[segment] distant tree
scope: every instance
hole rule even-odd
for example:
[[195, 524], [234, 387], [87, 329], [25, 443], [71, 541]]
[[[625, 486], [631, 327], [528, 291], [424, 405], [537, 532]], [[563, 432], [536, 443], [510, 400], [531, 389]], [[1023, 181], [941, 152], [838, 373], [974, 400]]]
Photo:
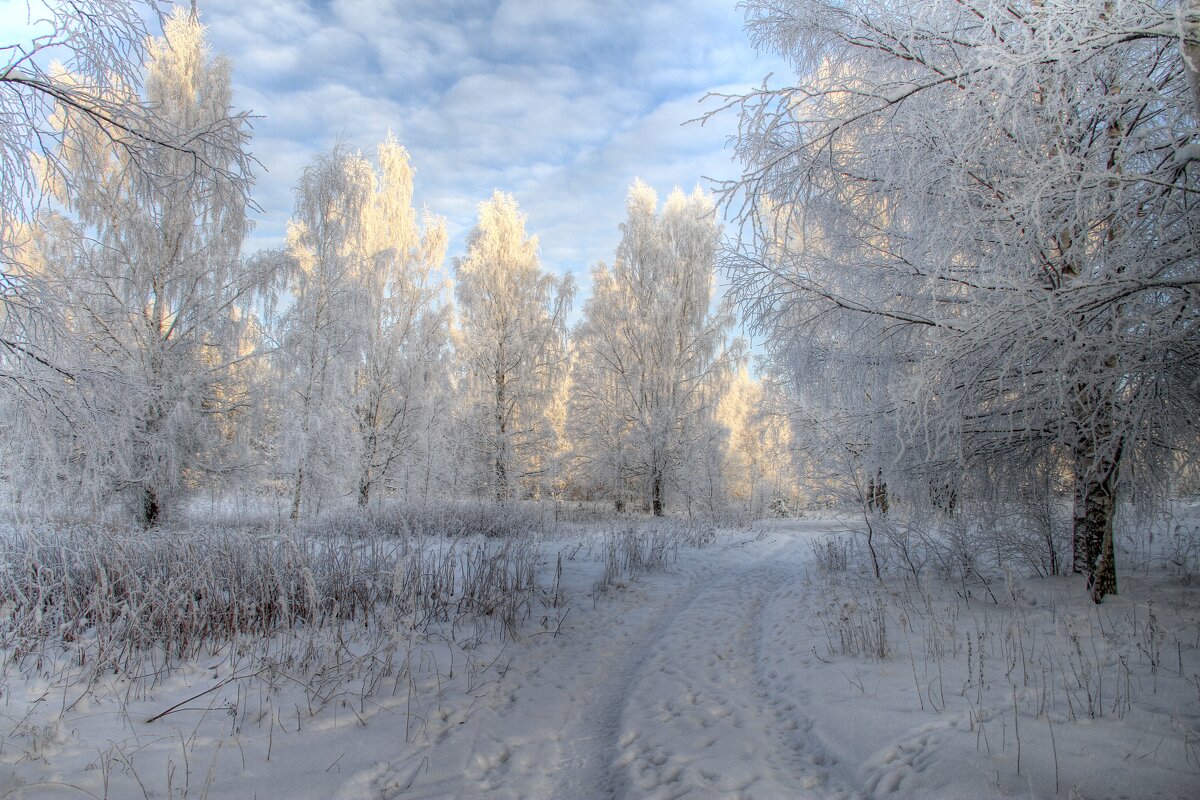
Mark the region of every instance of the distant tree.
[[306, 495], [353, 494], [360, 506], [366, 506], [378, 488], [413, 489], [413, 473], [421, 468], [427, 475], [437, 445], [431, 438], [448, 379], [449, 307], [442, 300], [442, 268], [446, 243], [444, 221], [427, 215], [423, 227], [412, 204], [413, 172], [406, 150], [391, 135], [378, 146], [378, 173], [366, 158], [341, 144], [316, 158], [301, 177], [287, 248], [295, 268], [290, 284], [293, 301], [280, 321], [277, 365], [283, 417], [280, 426], [282, 468], [292, 476], [292, 517], [298, 516]]
[[623, 235], [612, 269], [600, 264], [593, 272], [593, 291], [574, 335], [576, 354], [570, 426], [582, 471], [608, 490], [619, 508], [629, 499], [639, 500], [656, 515], [664, 514], [669, 484], [697, 483], [683, 472], [688, 465], [704, 470], [705, 492], [720, 475], [714, 458], [720, 451], [712, 415], [731, 366], [726, 337], [732, 324], [731, 307], [723, 303], [715, 314], [711, 309], [718, 230], [712, 200], [698, 191], [688, 197], [676, 189], [659, 214], [656, 192], [639, 180], [630, 189]]
[[753, 378], [743, 365], [735, 374], [717, 408], [716, 421], [727, 430], [723, 451], [724, 482], [731, 500], [743, 505], [755, 515], [764, 515], [775, 501], [782, 502], [785, 508], [796, 500], [797, 475], [791, 452], [793, 438], [785, 409], [771, 397], [762, 380]]
[[843, 361], [843, 382], [862, 374], [861, 397], [880, 379], [885, 389], [861, 408], [886, 419], [869, 445], [893, 452], [892, 469], [933, 467], [943, 478], [954, 463], [961, 474], [1000, 475], [1043, 460], [1048, 449], [1064, 454], [1075, 482], [1075, 570], [1088, 574], [1094, 600], [1117, 590], [1112, 528], [1119, 486], [1133, 478], [1162, 488], [1172, 449], [1194, 447], [1198, 414], [1200, 235], [1195, 206], [1200, 187], [1196, 54], [1200, 41], [1200, 10], [1195, 2], [991, 2], [928, 0], [916, 3], [750, 0], [747, 25], [757, 43], [789, 57], [799, 73], [793, 85], [730, 99], [742, 114], [737, 149], [745, 164], [743, 177], [725, 188], [756, 233], [726, 259], [747, 314], [771, 337], [778, 364], [798, 374], [832, 344]]
[[463, 366], [467, 432], [482, 468], [480, 483], [502, 502], [518, 487], [529, 496], [543, 491], [553, 472], [553, 458], [558, 449], [554, 424], [548, 417], [567, 367], [566, 317], [575, 291], [569, 277], [557, 278], [539, 268], [536, 237], [526, 237], [525, 221], [513, 196], [496, 191], [491, 199], [479, 205], [479, 220], [469, 236], [466, 256], [455, 261], [460, 336], [457, 350]]
[[289, 283], [293, 300], [280, 321], [276, 356], [280, 413], [281, 469], [291, 475], [291, 518], [296, 519], [308, 494], [319, 500], [321, 492], [344, 493], [357, 458], [353, 448], [353, 389], [361, 344], [356, 307], [359, 300], [356, 281], [364, 271], [362, 218], [371, 198], [375, 176], [368, 161], [340, 144], [316, 157], [303, 172], [296, 189], [296, 208], [288, 229], [287, 251], [294, 267]]
[[624, 512], [627, 505], [643, 496], [635, 476], [634, 421], [627, 409], [631, 404], [624, 375], [636, 365], [623, 362], [624, 349], [619, 345], [621, 332], [616, 326], [633, 312], [634, 299], [628, 293], [629, 287], [619, 285], [608, 267], [601, 262], [592, 271], [592, 294], [584, 303], [582, 320], [572, 332], [571, 392], [568, 403], [568, 434], [572, 452], [573, 483], [583, 489], [587, 497], [598, 495], [612, 501], [617, 512]]
[[[255, 333], [248, 307], [273, 274], [268, 260], [243, 260], [239, 251], [248, 226], [245, 212], [250, 160], [245, 148], [251, 135], [243, 117], [230, 115], [231, 94], [228, 61], [210, 58], [197, 18], [179, 9], [164, 23], [164, 37], [148, 42], [144, 105], [152, 107], [160, 130], [179, 131], [178, 138], [163, 144], [142, 139], [132, 150], [120, 126], [102, 118], [88, 126], [68, 124], [72, 103], [59, 115], [60, 144], [43, 178], [62, 211], [40, 215], [23, 252], [41, 289], [33, 298], [39, 318], [53, 321], [53, 329], [32, 344], [47, 357], [15, 358], [14, 365], [39, 382], [40, 396], [25, 392], [13, 404], [27, 424], [53, 433], [54, 445], [41, 453], [35, 441], [22, 454], [30, 476], [52, 494], [71, 484], [104, 501], [117, 494], [129, 497], [141, 522], [154, 526], [165, 506], [184, 489], [225, 468], [217, 454], [233, 419], [247, 408], [244, 389], [235, 379], [238, 365], [251, 355], [246, 342]], [[105, 99], [118, 89], [103, 86]]]
[[422, 223], [412, 205], [413, 173], [406, 150], [390, 135], [378, 148], [379, 171], [376, 188], [364, 210], [361, 273], [354, 316], [362, 327], [353, 395], [355, 429], [358, 436], [357, 498], [360, 506], [365, 506], [376, 487], [398, 482], [411, 494], [414, 474], [423, 470], [427, 476], [439, 442], [432, 434], [440, 417], [439, 403], [444, 402], [447, 375], [449, 306], [441, 297], [447, 236], [444, 221], [427, 213]]

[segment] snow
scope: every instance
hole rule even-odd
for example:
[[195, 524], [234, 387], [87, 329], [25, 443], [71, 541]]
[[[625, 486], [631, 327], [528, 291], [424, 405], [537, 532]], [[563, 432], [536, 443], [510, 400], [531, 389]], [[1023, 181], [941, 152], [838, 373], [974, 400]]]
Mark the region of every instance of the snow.
[[704, 549], [683, 548], [665, 571], [623, 578], [601, 593], [603, 538], [599, 528], [541, 541], [544, 571], [552, 576], [560, 553], [566, 605], [539, 607], [514, 640], [505, 638], [484, 618], [395, 641], [393, 670], [370, 662], [388, 649], [360, 644], [358, 665], [328, 664], [317, 670], [281, 658], [268, 666], [228, 645], [163, 676], [134, 682], [110, 676], [93, 686], [59, 685], [51, 666], [23, 674], [6, 655], [0, 714], [0, 797], [415, 798], [732, 798], [1195, 797], [1200, 787], [1200, 602], [1185, 577], [1147, 568], [1124, 579], [1122, 594], [1093, 607], [1076, 578], [1010, 579], [990, 587], [941, 584], [926, 575], [919, 586], [894, 574], [879, 585], [863, 571], [824, 571], [814, 545], [846, 530], [835, 520], [785, 520], [751, 531], [723, 531]]

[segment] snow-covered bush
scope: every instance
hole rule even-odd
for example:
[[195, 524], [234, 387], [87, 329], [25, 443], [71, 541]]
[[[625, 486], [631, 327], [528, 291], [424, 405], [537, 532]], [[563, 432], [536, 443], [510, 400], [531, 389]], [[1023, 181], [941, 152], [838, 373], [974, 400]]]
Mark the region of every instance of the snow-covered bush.
[[841, 536], [829, 536], [812, 542], [812, 551], [815, 564], [818, 571], [827, 574], [842, 572], [847, 570], [850, 560], [851, 541]]
[[553, 509], [536, 503], [500, 502], [467, 499], [408, 504], [386, 504], [381, 508], [369, 510], [358, 509], [335, 512], [311, 521], [301, 523], [300, 527], [308, 536], [361, 538], [384, 537], [391, 538], [414, 536], [456, 538], [475, 536], [509, 540], [547, 534], [554, 524]]
[[424, 536], [390, 537], [377, 532], [340, 540], [299, 535], [265, 535], [233, 529], [166, 529], [148, 532], [139, 528], [64, 527], [29, 525], [16, 528], [0, 539], [0, 600], [6, 612], [0, 624], [0, 645], [11, 647], [16, 660], [62, 649], [91, 670], [114, 669], [134, 672], [148, 659], [159, 667], [197, 656], [206, 647], [240, 639], [350, 624], [371, 630], [422, 630], [430, 624], [478, 614], [490, 617], [503, 632], [513, 632], [541, 591], [537, 575], [538, 556], [530, 539], [449, 541]]
[[680, 546], [703, 548], [714, 540], [716, 533], [711, 524], [692, 520], [675, 520], [667, 518], [655, 518], [641, 526], [630, 526], [605, 536], [603, 554], [604, 570], [592, 589], [594, 598], [615, 586], [623, 586], [626, 581], [644, 573], [665, 569], [677, 560]]

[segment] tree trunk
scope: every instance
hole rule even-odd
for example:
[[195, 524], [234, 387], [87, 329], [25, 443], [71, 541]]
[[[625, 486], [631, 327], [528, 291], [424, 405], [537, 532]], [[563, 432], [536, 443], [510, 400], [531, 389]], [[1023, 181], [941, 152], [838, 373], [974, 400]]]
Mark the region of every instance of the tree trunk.
[[663, 475], [661, 469], [655, 468], [652, 474], [651, 486], [652, 498], [652, 512], [654, 516], [659, 517], [664, 516], [663, 489]]
[[508, 498], [507, 449], [505, 410], [506, 397], [505, 374], [498, 368], [495, 374], [495, 424], [494, 475], [496, 501], [503, 502]]
[[882, 476], [882, 470], [878, 468], [876, 476], [870, 483], [868, 488], [869, 496], [868, 502], [871, 510], [875, 511], [882, 515], [886, 515], [889, 510], [889, 501], [887, 489], [887, 485]]
[[160, 514], [160, 508], [156, 492], [153, 487], [148, 486], [143, 489], [141, 501], [141, 511], [142, 523], [145, 528], [153, 528], [158, 522]]
[[1118, 594], [1117, 576], [1115, 564], [1115, 550], [1113, 536], [1113, 511], [1110, 507], [1106, 520], [1105, 529], [1103, 533], [1100, 557], [1095, 571], [1090, 579], [1091, 587], [1091, 595], [1094, 603], [1099, 604], [1107, 594]]
[[1089, 536], [1086, 518], [1088, 480], [1085, 476], [1086, 467], [1079, 463], [1081, 459], [1077, 457], [1075, 468], [1072, 535], [1072, 573], [1077, 574], [1089, 575], [1098, 555], [1099, 548]]
[[297, 472], [293, 494], [293, 498], [290, 517], [293, 521], [298, 519], [301, 505], [304, 474], [303, 468], [299, 468]]
[[1200, 113], [1200, 45], [1193, 44], [1187, 41], [1187, 34], [1195, 34], [1194, 30], [1183, 29], [1183, 21], [1188, 11], [1195, 13], [1200, 11], [1200, 0], [1179, 0], [1179, 17], [1181, 29], [1180, 48], [1185, 71], [1192, 97], [1194, 113]]
[[379, 417], [378, 402], [372, 404], [369, 411], [360, 415], [360, 428], [366, 432], [361, 465], [358, 496], [358, 506], [365, 509], [368, 504], [373, 483], [372, 468], [379, 445], [377, 429]]
[[874, 542], [873, 527], [870, 521], [870, 513], [864, 515], [867, 529], [867, 543], [875, 576], [877, 581], [881, 581], [881, 571], [876, 550], [874, 546]]
[[1075, 504], [1073, 518], [1073, 572], [1088, 575], [1088, 587], [1096, 604], [1100, 602], [1106, 594], [1117, 594], [1113, 524], [1116, 511], [1116, 486], [1123, 443], [1118, 442], [1112, 456], [1106, 457], [1093, 453], [1091, 458], [1076, 453]]
[[1054, 537], [1054, 519], [1049, 515], [1046, 520], [1045, 537], [1045, 542], [1047, 549], [1049, 569], [1049, 575], [1055, 576], [1060, 574], [1061, 567]]

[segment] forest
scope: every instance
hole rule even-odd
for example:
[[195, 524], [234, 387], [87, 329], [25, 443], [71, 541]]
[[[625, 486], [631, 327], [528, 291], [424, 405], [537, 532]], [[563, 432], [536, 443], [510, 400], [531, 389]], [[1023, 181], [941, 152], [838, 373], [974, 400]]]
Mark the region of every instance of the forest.
[[1200, 3], [1195, 0], [748, 0], [739, 6], [748, 40], [790, 67], [741, 92], [711, 89], [694, 124], [729, 126], [732, 172], [686, 191], [628, 177], [618, 245], [581, 277], [549, 268], [513, 192], [475, 198], [475, 222], [458, 248], [439, 209], [419, 205], [415, 159], [390, 129], [368, 148], [336, 136], [298, 172], [283, 244], [250, 248], [255, 211], [254, 115], [235, 106], [235, 63], [209, 46], [203, 10], [142, 0], [47, 0], [29, 5], [30, 37], [0, 44], [0, 667], [0, 797], [233, 797], [256, 768], [299, 797], [922, 797], [1191, 795], [1200, 780], [1200, 364]]
[[20, 101], [48, 103], [46, 120], [11, 130], [10, 153], [29, 162], [21, 148], [53, 142], [23, 173], [8, 176], [14, 190], [6, 248], [5, 378], [17, 391], [6, 393], [6, 485], [20, 507], [35, 509], [69, 498], [94, 514], [120, 510], [147, 527], [195, 494], [230, 489], [286, 500], [292, 520], [350, 501], [363, 509], [384, 498], [420, 505], [448, 497], [606, 502], [617, 508], [716, 513], [732, 501], [760, 513], [772, 501], [795, 502], [785, 423], [766, 414], [734, 332], [732, 304], [716, 296], [715, 263], [720, 231], [711, 195], [672, 193], [661, 207], [654, 189], [634, 181], [614, 265], [596, 264], [593, 291], [575, 319], [572, 277], [545, 271], [515, 198], [501, 190], [481, 202], [465, 254], [448, 261], [444, 220], [412, 205], [414, 174], [406, 149], [389, 134], [369, 156], [338, 142], [298, 174], [286, 248], [243, 254], [253, 178], [248, 119], [230, 110], [229, 65], [207, 53], [201, 24], [178, 10], [146, 52], [145, 99], [61, 85], [67, 77], [22, 78]]

